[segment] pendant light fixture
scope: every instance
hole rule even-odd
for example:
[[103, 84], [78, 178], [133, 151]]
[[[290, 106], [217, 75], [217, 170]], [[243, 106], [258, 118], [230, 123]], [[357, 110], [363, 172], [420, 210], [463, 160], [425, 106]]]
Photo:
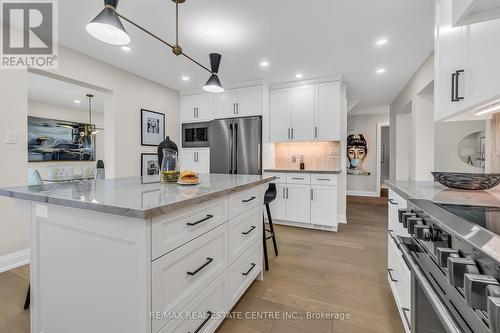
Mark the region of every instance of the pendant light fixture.
[[105, 129], [99, 128], [97, 128], [92, 122], [92, 99], [94, 96], [95, 95], [88, 93], [90, 94], [86, 94], [86, 96], [88, 99], [88, 103], [89, 119], [89, 123], [88, 121], [89, 126], [88, 135], [94, 135]]
[[176, 6], [176, 41], [173, 45], [165, 40], [116, 11], [119, 0], [104, 0], [104, 8], [86, 27], [87, 32], [95, 38], [112, 45], [125, 45], [130, 43], [130, 37], [127, 33], [120, 19], [124, 20], [150, 36], [171, 48], [173, 53], [177, 56], [183, 56], [210, 73], [210, 77], [203, 89], [210, 92], [219, 93], [225, 91], [222, 86], [218, 77], [218, 71], [222, 55], [214, 53], [210, 53], [210, 60], [211, 70], [184, 52], [182, 48], [179, 44], [179, 4], [184, 3], [186, 0], [172, 0]]

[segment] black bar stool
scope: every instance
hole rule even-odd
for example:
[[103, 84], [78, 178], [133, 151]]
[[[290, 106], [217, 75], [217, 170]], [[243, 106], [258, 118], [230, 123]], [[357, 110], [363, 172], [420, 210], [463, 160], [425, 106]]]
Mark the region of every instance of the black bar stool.
[[[264, 252], [266, 271], [270, 270], [269, 269], [269, 265], [267, 247], [267, 240], [272, 238], [274, 247], [275, 255], [278, 256], [278, 251], [276, 237], [270, 210], [270, 203], [276, 199], [277, 193], [276, 184], [270, 182], [268, 190], [265, 193], [264, 200], [264, 204], [266, 207], [267, 214], [269, 225], [269, 229], [266, 229], [265, 218], [263, 214], [263, 238]], [[268, 237], [266, 233], [270, 233]]]

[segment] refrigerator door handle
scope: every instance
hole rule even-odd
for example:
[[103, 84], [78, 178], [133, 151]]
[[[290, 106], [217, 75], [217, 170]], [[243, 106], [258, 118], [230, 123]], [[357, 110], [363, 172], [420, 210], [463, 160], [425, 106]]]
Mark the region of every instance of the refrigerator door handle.
[[238, 152], [237, 148], [238, 140], [237, 142], [238, 132], [238, 126], [235, 122], [234, 127], [233, 143], [234, 149], [234, 174], [237, 174], [238, 164], [237, 165], [238, 157]]
[[262, 144], [258, 143], [257, 154], [257, 162], [258, 174], [261, 174], [261, 145]]
[[229, 127], [230, 131], [229, 146], [230, 156], [229, 174], [233, 174], [233, 156], [234, 140], [233, 124], [230, 124]]

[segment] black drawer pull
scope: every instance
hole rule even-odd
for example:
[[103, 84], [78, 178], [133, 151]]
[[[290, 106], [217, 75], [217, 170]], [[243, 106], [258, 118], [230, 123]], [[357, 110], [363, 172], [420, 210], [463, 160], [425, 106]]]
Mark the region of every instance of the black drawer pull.
[[393, 269], [388, 268], [388, 272], [390, 280], [393, 282], [398, 282], [398, 280], [394, 279], [392, 276]]
[[331, 179], [323, 178], [319, 178], [316, 180], [321, 181], [331, 181]]
[[254, 197], [253, 195], [250, 199], [242, 200], [243, 203], [247, 203], [251, 201], [256, 199], [255, 195]]
[[388, 202], [393, 205], [397, 205], [399, 204], [392, 199], [388, 199]]
[[304, 180], [304, 178], [292, 177], [293, 180]]
[[[207, 311], [207, 317], [202, 323], [194, 332], [195, 333], [196, 333], [200, 332], [202, 328], [206, 325], [213, 315], [214, 314], [210, 311]], [[187, 332], [190, 333], [192, 332]]]
[[187, 223], [188, 226], [193, 226], [197, 225], [214, 217], [213, 215], [207, 215], [206, 217], [198, 221], [190, 223]]
[[251, 226], [251, 227], [248, 231], [244, 232], [242, 232], [243, 235], [247, 235], [251, 233], [252, 231], [256, 229], [256, 226]]
[[207, 261], [203, 265], [198, 268], [193, 272], [187, 272], [188, 275], [193, 276], [200, 272], [200, 271], [206, 267], [215, 260], [212, 258], [206, 258]]
[[246, 272], [241, 274], [244, 276], [245, 276], [249, 275], [252, 270], [256, 267], [256, 264], [255, 263], [251, 263], [251, 268]]
[[406, 316], [406, 312], [410, 312], [410, 309], [404, 307], [400, 308], [403, 310], [404, 318], [406, 323], [409, 330], [411, 330], [411, 324], [409, 319], [407, 315]]

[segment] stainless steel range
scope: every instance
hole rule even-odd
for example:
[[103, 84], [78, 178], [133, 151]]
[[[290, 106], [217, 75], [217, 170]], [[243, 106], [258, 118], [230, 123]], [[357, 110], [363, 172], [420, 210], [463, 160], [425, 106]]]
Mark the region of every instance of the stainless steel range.
[[432, 332], [449, 332], [500, 333], [500, 208], [439, 205], [427, 200], [408, 200], [408, 208], [398, 210], [399, 221], [412, 237], [397, 236], [394, 232], [388, 233], [395, 241], [403, 254], [403, 258], [411, 272], [411, 302], [412, 308], [411, 329], [412, 333]]

